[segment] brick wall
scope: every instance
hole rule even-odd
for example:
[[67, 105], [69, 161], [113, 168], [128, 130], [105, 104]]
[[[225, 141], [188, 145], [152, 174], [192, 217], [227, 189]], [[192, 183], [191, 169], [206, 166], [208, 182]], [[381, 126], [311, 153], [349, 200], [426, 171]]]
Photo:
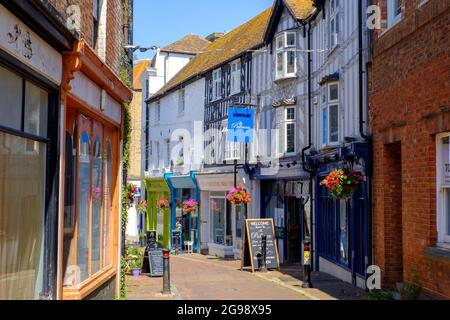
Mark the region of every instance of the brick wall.
[[437, 237], [436, 214], [436, 147], [435, 137], [437, 133], [450, 131], [450, 116], [444, 107], [450, 107], [450, 36], [448, 30], [448, 21], [450, 21], [450, 1], [430, 0], [418, 8], [419, 0], [404, 1], [404, 10], [402, 20], [390, 29], [374, 32], [374, 54], [373, 63], [370, 69], [370, 112], [374, 141], [374, 192], [373, 196], [374, 208], [374, 262], [382, 268], [382, 283], [385, 288], [392, 287], [399, 281], [411, 282], [416, 277], [425, 294], [440, 298], [450, 298], [450, 251], [441, 255], [429, 254], [429, 248], [436, 247]]
[[128, 172], [129, 179], [141, 179], [141, 126], [142, 114], [141, 110], [142, 106], [142, 91], [133, 91], [133, 99], [130, 105], [131, 123], [131, 132], [130, 155], [130, 166]]
[[[126, 12], [128, 0], [102, 0], [107, 2], [106, 11], [106, 29], [103, 33], [100, 29], [100, 36], [106, 36], [105, 55], [105, 62], [117, 75], [121, 66], [122, 56], [122, 50], [125, 43], [123, 32], [123, 28], [124, 20], [127, 16]], [[81, 15], [79, 23], [81, 31], [88, 45], [93, 46], [92, 42], [93, 26], [93, 0], [40, 0], [50, 3], [60, 12], [62, 16], [68, 18], [70, 14], [66, 9], [71, 5], [78, 5], [80, 9]]]

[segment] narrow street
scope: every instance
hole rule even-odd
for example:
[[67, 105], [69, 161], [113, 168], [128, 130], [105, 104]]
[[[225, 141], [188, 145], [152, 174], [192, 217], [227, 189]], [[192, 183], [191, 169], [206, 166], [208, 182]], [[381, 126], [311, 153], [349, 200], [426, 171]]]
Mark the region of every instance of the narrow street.
[[127, 300], [134, 300], [324, 300], [347, 299], [364, 299], [364, 291], [354, 288], [330, 276], [313, 274], [313, 282], [318, 285], [315, 289], [302, 289], [299, 268], [287, 267], [277, 271], [272, 271], [265, 273], [253, 273], [246, 271], [240, 272], [240, 261], [229, 261], [210, 256], [204, 256], [203, 255], [180, 255], [171, 257], [171, 282], [173, 297], [163, 297], [161, 294], [163, 282], [162, 278], [151, 278], [145, 274], [138, 277], [127, 276]]

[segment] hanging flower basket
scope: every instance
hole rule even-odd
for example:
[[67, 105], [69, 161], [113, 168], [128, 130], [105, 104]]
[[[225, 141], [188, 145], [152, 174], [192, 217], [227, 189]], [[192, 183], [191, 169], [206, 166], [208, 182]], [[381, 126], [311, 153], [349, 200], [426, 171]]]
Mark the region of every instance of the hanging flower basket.
[[156, 206], [157, 209], [163, 209], [170, 208], [170, 203], [168, 199], [160, 199], [162, 200], [158, 200]]
[[245, 204], [249, 204], [252, 200], [252, 199], [249, 193], [243, 188], [233, 188], [228, 192], [227, 199], [232, 203], [236, 205]]
[[329, 174], [324, 180], [320, 182], [320, 185], [325, 186], [331, 191], [331, 195], [336, 199], [340, 200], [342, 199], [346, 201], [351, 198], [353, 194], [359, 186], [365, 179], [363, 175], [353, 170], [346, 168], [339, 168], [329, 173]]
[[189, 213], [197, 210], [199, 206], [198, 202], [195, 200], [192, 199], [185, 201], [183, 205], [183, 210], [187, 213]]

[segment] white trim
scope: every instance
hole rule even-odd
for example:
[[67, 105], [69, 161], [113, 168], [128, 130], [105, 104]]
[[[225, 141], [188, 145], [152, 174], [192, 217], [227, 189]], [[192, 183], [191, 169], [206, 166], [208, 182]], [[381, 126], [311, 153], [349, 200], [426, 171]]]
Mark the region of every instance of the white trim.
[[[438, 243], [450, 243], [450, 234], [447, 234], [446, 228], [449, 223], [446, 219], [450, 219], [450, 213], [446, 213], [445, 198], [444, 193], [445, 189], [450, 189], [450, 185], [444, 184], [443, 175], [442, 169], [444, 165], [444, 161], [442, 158], [442, 139], [450, 136], [450, 132], [439, 134], [436, 137], [436, 197], [437, 201], [436, 222], [436, 226], [438, 233]], [[450, 151], [449, 156], [450, 158]]]

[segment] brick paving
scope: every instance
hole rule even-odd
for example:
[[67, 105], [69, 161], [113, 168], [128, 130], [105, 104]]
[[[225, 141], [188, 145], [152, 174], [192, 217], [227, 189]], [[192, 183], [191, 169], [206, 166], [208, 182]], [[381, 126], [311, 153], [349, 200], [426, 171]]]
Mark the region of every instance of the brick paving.
[[138, 277], [127, 276], [126, 280], [127, 286], [127, 299], [132, 300], [309, 300], [364, 299], [364, 291], [352, 287], [330, 276], [321, 274], [314, 274], [312, 278], [316, 288], [312, 289], [302, 289], [300, 266], [292, 266], [283, 268], [279, 271], [270, 271], [266, 273], [253, 273], [246, 271], [240, 271], [240, 261], [232, 260], [225, 260], [209, 256], [183, 254], [171, 257], [171, 281], [173, 297], [165, 297], [161, 296], [163, 278], [152, 278], [147, 275], [142, 275]]

